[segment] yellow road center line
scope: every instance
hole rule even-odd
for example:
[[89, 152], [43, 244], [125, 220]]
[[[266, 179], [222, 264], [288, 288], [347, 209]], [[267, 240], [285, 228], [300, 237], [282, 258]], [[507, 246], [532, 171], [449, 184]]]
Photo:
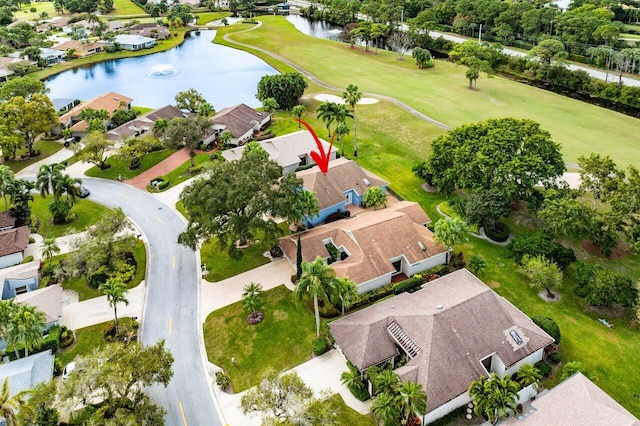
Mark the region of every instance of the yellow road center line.
[[164, 224], [162, 220], [157, 216], [156, 215], [156, 219], [160, 224]]
[[170, 317], [169, 322], [169, 334], [173, 333], [172, 332], [172, 317]]
[[179, 408], [181, 413], [184, 426], [188, 426], [187, 420], [185, 414], [181, 401], [179, 401]]
[[175, 269], [176, 265], [176, 259], [175, 254], [172, 258], [172, 269]]
[[123, 198], [128, 199], [129, 197], [123, 194], [119, 193], [118, 194], [119, 196]]

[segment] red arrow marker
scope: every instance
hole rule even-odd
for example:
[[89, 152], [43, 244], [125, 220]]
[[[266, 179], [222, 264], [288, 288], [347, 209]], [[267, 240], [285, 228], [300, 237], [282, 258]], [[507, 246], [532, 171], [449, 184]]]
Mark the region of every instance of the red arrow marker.
[[298, 118], [297, 121], [304, 125], [309, 131], [313, 137], [315, 141], [318, 148], [319, 152], [314, 151], [310, 152], [310, 156], [316, 163], [319, 167], [322, 173], [326, 174], [328, 172], [328, 168], [331, 154], [331, 151], [335, 134], [332, 136], [329, 149], [326, 153], [324, 150], [324, 147], [322, 143], [308, 123]]

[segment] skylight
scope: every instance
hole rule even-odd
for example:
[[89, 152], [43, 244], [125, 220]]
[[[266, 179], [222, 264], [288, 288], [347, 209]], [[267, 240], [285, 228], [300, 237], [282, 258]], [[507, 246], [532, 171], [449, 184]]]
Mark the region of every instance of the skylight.
[[516, 330], [511, 330], [509, 333], [516, 343], [517, 345], [521, 345], [524, 343], [523, 340]]
[[370, 186], [371, 184], [371, 183], [367, 178], [363, 178], [363, 183], [364, 181], [365, 185]]

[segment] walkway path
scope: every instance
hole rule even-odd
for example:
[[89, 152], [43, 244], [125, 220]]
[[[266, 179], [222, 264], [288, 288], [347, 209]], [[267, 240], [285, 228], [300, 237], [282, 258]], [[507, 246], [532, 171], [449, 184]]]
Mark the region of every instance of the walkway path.
[[124, 181], [126, 183], [144, 190], [146, 189], [152, 179], [167, 174], [182, 164], [189, 159], [189, 153], [188, 149], [184, 148], [177, 151], [158, 164], [147, 170], [135, 177]]

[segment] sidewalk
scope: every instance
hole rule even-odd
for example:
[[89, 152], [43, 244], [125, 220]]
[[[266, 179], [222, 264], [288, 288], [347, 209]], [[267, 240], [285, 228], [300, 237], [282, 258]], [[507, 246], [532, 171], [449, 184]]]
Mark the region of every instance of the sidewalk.
[[[294, 368], [300, 377], [314, 392], [315, 396], [320, 396], [324, 390], [332, 394], [339, 393], [349, 406], [362, 414], [367, 414], [370, 410], [371, 401], [364, 403], [355, 399], [345, 385], [341, 384], [341, 374], [348, 370], [345, 360], [339, 352], [335, 349], [312, 359]], [[214, 390], [228, 425], [233, 426], [258, 426], [262, 423], [259, 412], [250, 416], [245, 416], [240, 409], [240, 401], [245, 392], [234, 394], [229, 394], [222, 391], [214, 384]]]

